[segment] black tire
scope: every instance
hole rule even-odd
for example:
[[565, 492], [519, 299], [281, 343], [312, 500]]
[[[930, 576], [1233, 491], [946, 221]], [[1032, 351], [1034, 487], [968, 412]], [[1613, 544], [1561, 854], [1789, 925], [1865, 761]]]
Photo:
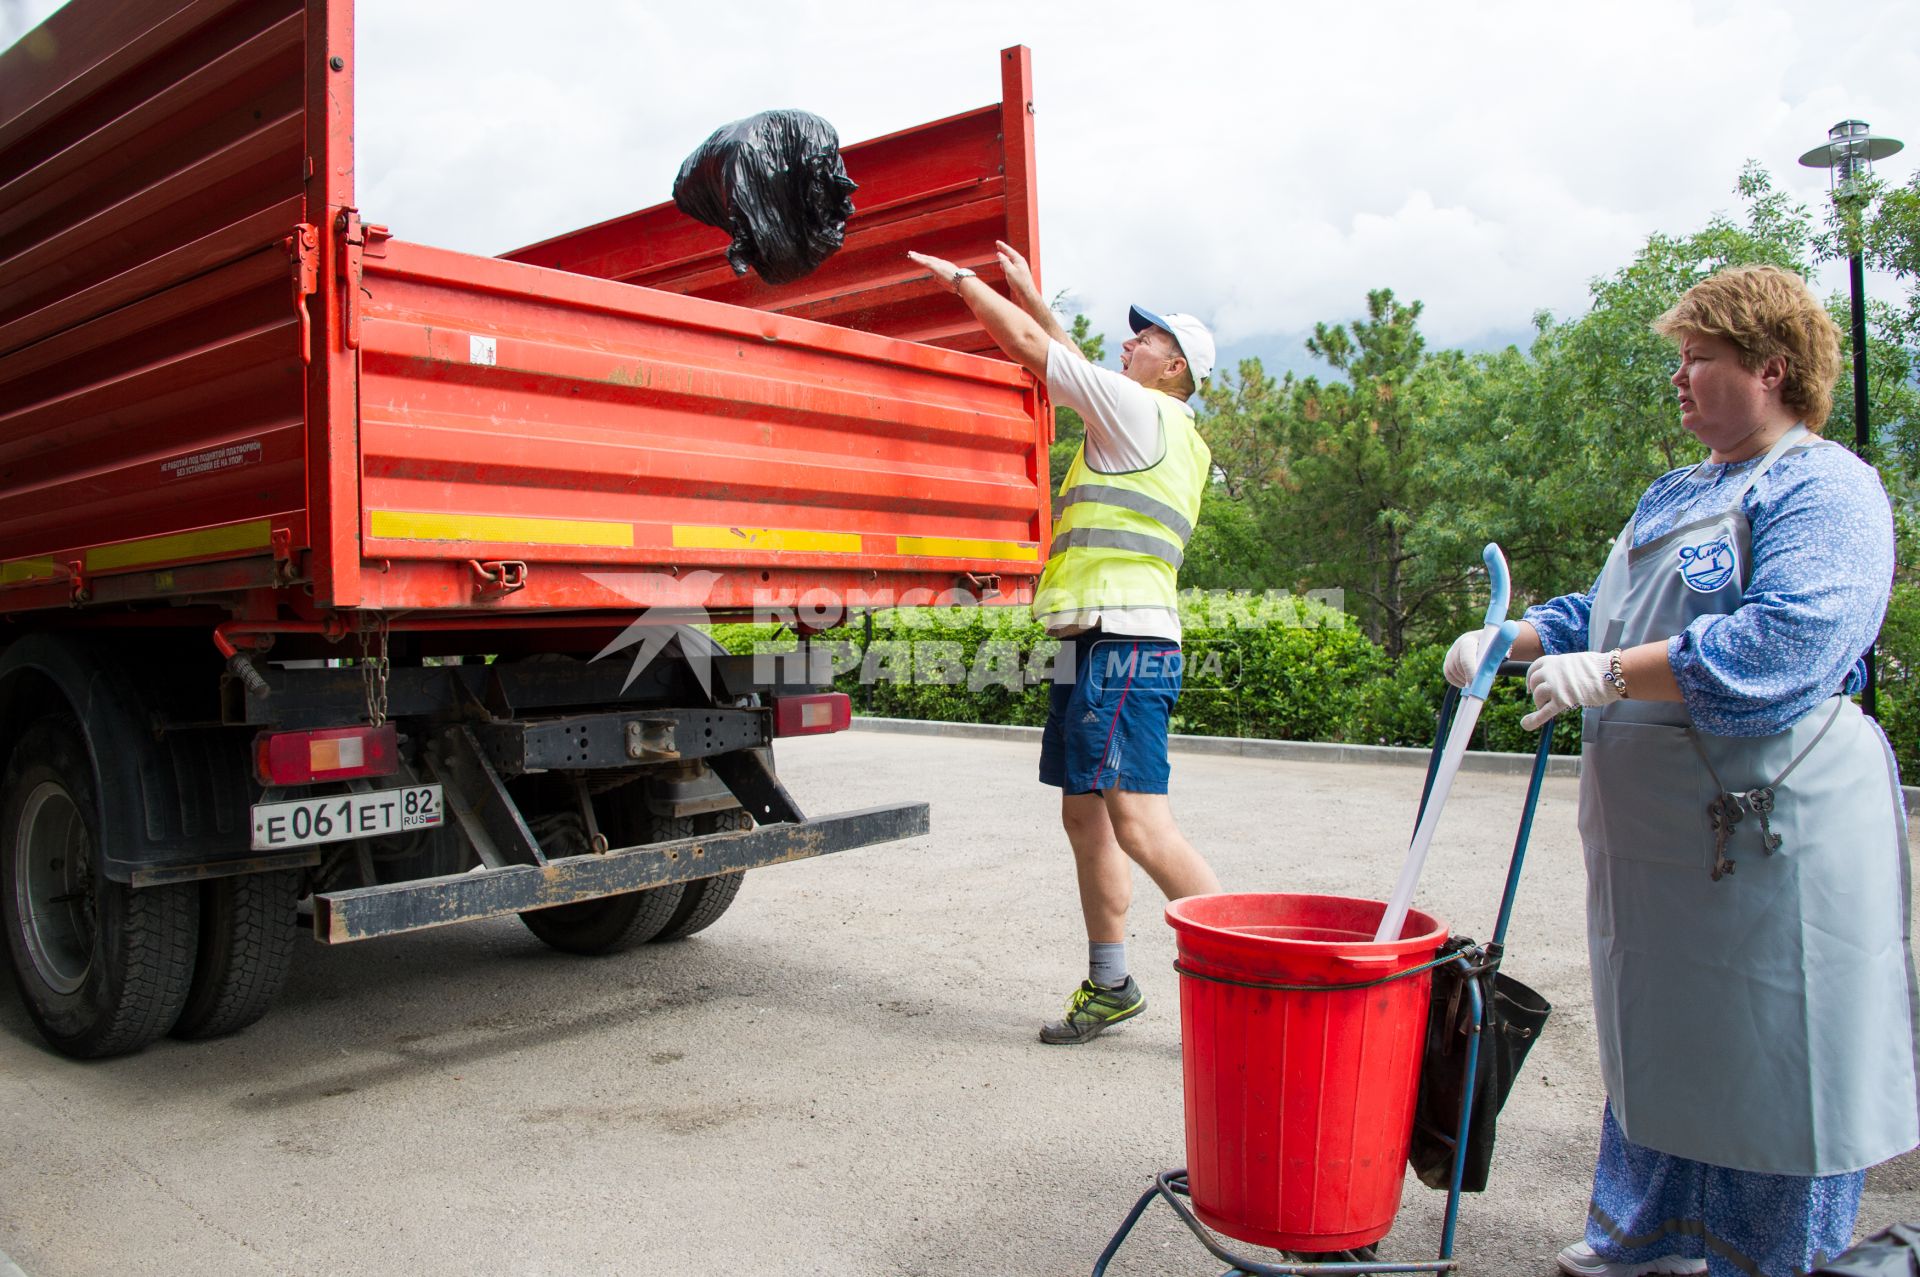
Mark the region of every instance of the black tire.
[[171, 1029], [187, 998], [195, 960], [200, 895], [194, 883], [134, 889], [97, 873], [100, 827], [95, 776], [82, 728], [70, 714], [43, 717], [24, 733], [0, 780], [0, 910], [16, 986], [37, 1028], [55, 1049], [74, 1058], [99, 1058], [139, 1050]]
[[[558, 951], [591, 956], [618, 952], [650, 941], [671, 922], [683, 901], [683, 886], [676, 883], [573, 904], [521, 912], [519, 918], [535, 936]], [[693, 836], [691, 821], [655, 818], [640, 821], [624, 819], [608, 820], [608, 833], [617, 847], [630, 829], [644, 829], [647, 842], [654, 842]]]
[[213, 879], [201, 884], [199, 938], [193, 980], [184, 1006], [170, 1033], [181, 1039], [213, 1038], [236, 1032], [263, 1017], [289, 978], [297, 934], [296, 905], [302, 882], [298, 870]]
[[[652, 938], [656, 942], [666, 942], [684, 939], [711, 926], [725, 913], [739, 893], [745, 874], [741, 871], [697, 880], [686, 884], [679, 906], [663, 928]], [[736, 809], [703, 815], [693, 819], [693, 833], [712, 833], [751, 829], [754, 822], [746, 810]]]

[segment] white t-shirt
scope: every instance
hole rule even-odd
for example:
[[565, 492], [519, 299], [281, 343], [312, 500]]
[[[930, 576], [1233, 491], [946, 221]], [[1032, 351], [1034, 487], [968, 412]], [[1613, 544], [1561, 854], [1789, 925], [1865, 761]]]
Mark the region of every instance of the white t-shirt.
[[1122, 374], [1095, 364], [1055, 341], [1050, 344], [1047, 372], [1048, 388], [1055, 402], [1079, 413], [1086, 423], [1086, 459], [1091, 468], [1102, 473], [1123, 473], [1147, 469], [1164, 457], [1165, 448], [1155, 394]]
[[[1155, 394], [1121, 373], [1095, 364], [1054, 340], [1050, 345], [1047, 369], [1048, 389], [1056, 405], [1074, 409], [1086, 422], [1085, 453], [1088, 466], [1095, 472], [1113, 474], [1141, 471], [1159, 463], [1167, 449]], [[1097, 627], [1108, 633], [1181, 640], [1179, 613], [1166, 609], [1130, 608], [1105, 612], [1092, 608], [1048, 617], [1048, 628], [1051, 633], [1072, 632]]]

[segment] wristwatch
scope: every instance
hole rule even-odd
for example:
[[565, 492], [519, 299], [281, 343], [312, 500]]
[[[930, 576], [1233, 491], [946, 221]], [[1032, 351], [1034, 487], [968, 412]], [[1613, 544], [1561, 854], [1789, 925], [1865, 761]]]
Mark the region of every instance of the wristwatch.
[[949, 284], [957, 290], [959, 281], [964, 278], [977, 278], [977, 272], [969, 268], [959, 267], [949, 279]]
[[1622, 699], [1627, 699], [1628, 693], [1624, 673], [1622, 652], [1618, 647], [1606, 653], [1606, 668], [1602, 674], [1602, 681], [1617, 690]]

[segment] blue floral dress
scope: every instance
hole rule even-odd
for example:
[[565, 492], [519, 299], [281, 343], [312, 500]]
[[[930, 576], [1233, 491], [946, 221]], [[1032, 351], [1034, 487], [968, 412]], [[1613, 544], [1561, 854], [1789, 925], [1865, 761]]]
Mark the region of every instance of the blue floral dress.
[[[1780, 733], [1836, 691], [1857, 692], [1865, 683], [1864, 657], [1883, 621], [1895, 565], [1891, 508], [1877, 473], [1843, 448], [1818, 446], [1782, 457], [1754, 486], [1742, 502], [1752, 530], [1751, 573], [1743, 605], [1731, 615], [1698, 617], [1669, 641], [1669, 660], [1693, 723], [1702, 731], [1726, 737]], [[1706, 1165], [1636, 1145], [1625, 1139], [1609, 1107], [1605, 1114], [1585, 1242], [1607, 1261], [1634, 1264], [1675, 1256], [1704, 1261], [1710, 1277], [1792, 1277], [1842, 1252], [1850, 1242], [1866, 1172], [1817, 1177], [1770, 1175]], [[1653, 483], [1638, 503], [1632, 533], [1636, 548], [1688, 520], [1719, 512], [1760, 459], [1730, 464], [1705, 463], [1667, 473]], [[1590, 592], [1553, 599], [1526, 611], [1548, 655], [1587, 650]]]

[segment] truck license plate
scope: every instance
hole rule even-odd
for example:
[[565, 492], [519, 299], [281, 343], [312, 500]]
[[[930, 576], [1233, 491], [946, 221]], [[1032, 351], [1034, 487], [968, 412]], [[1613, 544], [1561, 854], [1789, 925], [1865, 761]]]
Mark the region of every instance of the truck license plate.
[[440, 825], [443, 819], [442, 787], [438, 783], [360, 793], [351, 793], [287, 802], [257, 804], [252, 807], [252, 849], [265, 850], [395, 834]]

